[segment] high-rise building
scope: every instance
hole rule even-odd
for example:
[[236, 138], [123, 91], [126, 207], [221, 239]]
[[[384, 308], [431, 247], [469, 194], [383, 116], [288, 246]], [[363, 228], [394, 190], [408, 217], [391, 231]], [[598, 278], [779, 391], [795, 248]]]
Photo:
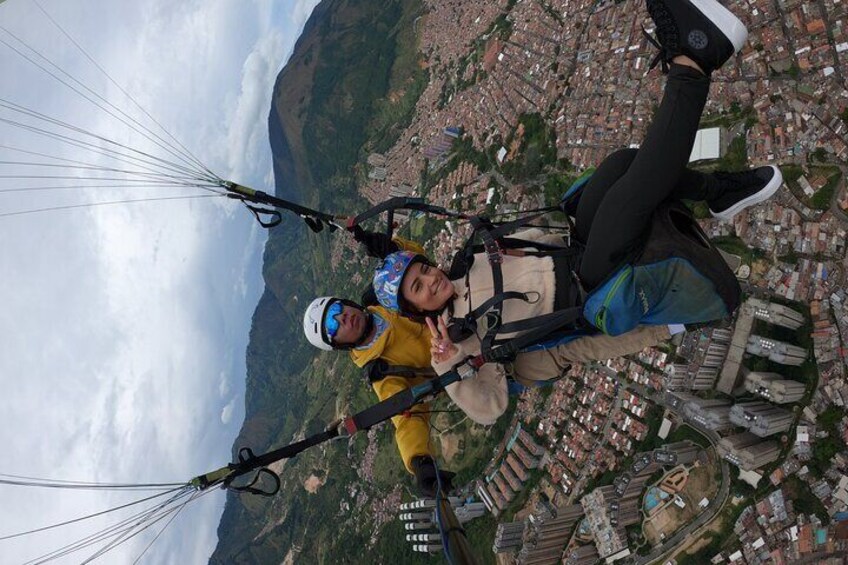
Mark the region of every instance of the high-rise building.
[[729, 395], [733, 394], [740, 383], [740, 375], [741, 363], [745, 353], [748, 338], [752, 328], [754, 319], [751, 307], [746, 302], [740, 308], [726, 359], [722, 368], [720, 376], [715, 388], [721, 392]]
[[746, 349], [747, 352], [758, 356], [765, 357], [775, 362], [787, 365], [800, 365], [807, 359], [807, 352], [804, 348], [794, 345], [752, 334], [748, 338]]
[[729, 416], [731, 405], [730, 400], [722, 399], [703, 399], [695, 397], [686, 402], [683, 407], [683, 414], [685, 418], [700, 426], [713, 431], [724, 429], [732, 426]]
[[516, 559], [517, 563], [527, 565], [548, 564], [555, 565], [561, 562], [561, 557], [575, 525], [583, 515], [583, 508], [579, 505], [568, 505], [551, 509], [537, 507], [536, 511], [528, 519], [523, 539], [524, 543]]
[[690, 366], [682, 363], [672, 364], [668, 366], [663, 377], [664, 388], [668, 391], [707, 390], [713, 390], [715, 380], [719, 372], [718, 368], [723, 358], [722, 356], [716, 364], [709, 365], [705, 362], [702, 367]]
[[664, 445], [658, 449], [654, 450], [653, 455], [653, 460], [664, 466], [683, 464], [688, 465], [695, 461], [700, 450], [697, 445], [689, 441], [682, 441]]
[[523, 539], [525, 527], [525, 521], [515, 522], [499, 523], [497, 527], [496, 533], [492, 548], [494, 553], [504, 553], [517, 551], [523, 543]]
[[750, 432], [743, 433], [730, 436], [721, 439], [718, 445], [719, 454], [730, 462], [747, 471], [752, 471], [777, 459], [780, 453], [780, 448], [778, 442], [773, 440], [764, 440]]
[[663, 377], [664, 389], [670, 391], [682, 391], [688, 389], [688, 365], [680, 363], [668, 365]]
[[520, 427], [519, 428], [517, 437], [521, 442], [530, 454], [536, 457], [540, 457], [544, 455], [545, 451], [543, 447], [537, 443], [527, 431]]
[[[481, 494], [481, 498], [495, 517], [499, 512], [505, 509], [509, 502], [499, 490], [494, 482], [490, 482], [481, 489], [483, 491], [489, 496], [486, 497]], [[491, 501], [492, 506], [488, 506]]]
[[734, 405], [730, 412], [730, 421], [735, 425], [744, 427], [754, 434], [760, 437], [766, 437], [773, 434], [787, 431], [791, 426], [794, 420], [794, 416], [792, 412], [764, 401], [758, 401], [741, 402]]
[[505, 460], [505, 464], [514, 472], [515, 476], [519, 478], [522, 482], [528, 480], [529, 476], [524, 466], [514, 454], [510, 452], [507, 456]]
[[802, 382], [786, 379], [782, 376], [776, 373], [756, 372], [750, 372], [745, 379], [745, 389], [752, 393], [773, 402], [780, 404], [790, 403], [799, 401], [804, 395], [806, 386]]
[[527, 470], [528, 469], [534, 469], [539, 467], [540, 459], [531, 455], [520, 443], [516, 442], [513, 446], [511, 451], [515, 454]]
[[569, 552], [565, 557], [565, 563], [568, 565], [593, 565], [599, 561], [599, 556], [596, 547], [593, 545], [583, 545]]
[[511, 501], [515, 496], [515, 492], [502, 476], [503, 475], [497, 474], [494, 478], [493, 482], [497, 487], [507, 501]]
[[804, 322], [804, 318], [803, 314], [785, 306], [765, 301], [755, 298], [749, 298], [747, 302], [752, 308], [754, 317], [761, 320], [790, 329], [797, 329], [802, 326]]
[[701, 366], [694, 376], [691, 386], [691, 390], [714, 390], [714, 384], [719, 372], [718, 366], [714, 366], [710, 367], [706, 366]]
[[519, 492], [523, 487], [522, 481], [520, 480], [509, 466], [508, 464], [502, 463], [499, 469], [500, 472], [509, 485], [515, 492]]
[[725, 344], [711, 343], [707, 349], [702, 366], [707, 367], [720, 367], [727, 356], [729, 347]]
[[733, 332], [729, 329], [715, 329], [712, 331], [711, 338], [712, 342], [717, 343], [723, 343], [729, 346], [733, 336]]

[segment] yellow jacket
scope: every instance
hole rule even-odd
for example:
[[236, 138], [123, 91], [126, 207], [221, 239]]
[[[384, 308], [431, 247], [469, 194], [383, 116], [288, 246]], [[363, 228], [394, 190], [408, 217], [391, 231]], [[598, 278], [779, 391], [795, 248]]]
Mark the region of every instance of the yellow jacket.
[[[391, 312], [380, 306], [368, 306], [368, 310], [377, 314], [387, 321], [388, 326], [381, 336], [367, 349], [350, 349], [351, 360], [359, 367], [363, 367], [372, 360], [381, 359], [389, 365], [398, 365], [419, 368], [430, 368], [431, 361], [430, 348], [430, 334], [426, 326]], [[395, 436], [399, 451], [407, 470], [412, 473], [411, 460], [417, 455], [432, 455], [429, 445], [429, 405], [425, 403], [417, 405], [407, 413], [393, 417], [392, 421], [396, 429]], [[389, 376], [371, 385], [381, 401], [403, 390], [425, 381], [427, 377], [421, 376], [410, 377]]]

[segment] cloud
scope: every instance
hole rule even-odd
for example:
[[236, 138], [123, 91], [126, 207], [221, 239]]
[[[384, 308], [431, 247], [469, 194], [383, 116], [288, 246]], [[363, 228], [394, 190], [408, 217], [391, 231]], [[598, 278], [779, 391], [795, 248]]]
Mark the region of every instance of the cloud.
[[233, 397], [227, 405], [222, 409], [220, 419], [223, 424], [229, 424], [232, 418], [235, 408], [235, 404], [238, 399], [237, 397]]
[[[76, 210], [49, 216], [1, 218], [0, 291], [9, 299], [0, 314], [0, 384], [8, 393], [0, 397], [0, 441], [12, 456], [0, 471], [65, 479], [117, 482], [182, 481], [226, 463], [243, 414], [244, 356], [252, 312], [262, 290], [260, 267], [265, 232], [232, 201], [154, 202]], [[267, 120], [273, 82], [314, 2], [164, 1], [129, 3], [40, 0], [47, 10], [156, 120], [215, 171], [246, 184], [272, 186]], [[16, 100], [146, 152], [162, 155], [164, 134], [93, 66], [28, 2], [6, 2], [0, 8], [4, 24], [65, 68], [156, 131], [159, 141], [134, 133], [124, 117], [120, 122], [2, 50], [0, 71], [17, 79], [0, 84], [0, 97]], [[155, 563], [193, 563], [205, 561], [212, 552], [224, 496], [218, 491], [187, 508], [146, 556]], [[120, 502], [114, 495], [83, 493], [42, 495], [3, 491], [5, 511], [0, 511], [0, 532], [9, 533], [98, 511]], [[0, 200], [1, 211], [139, 197], [139, 191], [100, 190], [29, 194]], [[3, 144], [24, 146], [63, 158], [98, 159], [97, 154], [2, 127]], [[48, 540], [4, 546], [4, 558], [18, 562], [34, 557], [34, 547], [55, 547], [85, 534], [55, 531]], [[150, 539], [141, 536], [110, 562], [131, 562]], [[140, 197], [173, 196], [173, 190], [148, 189]]]
[[232, 385], [229, 379], [229, 377], [224, 371], [219, 375], [218, 392], [220, 398], [224, 398], [229, 395], [232, 388]]
[[[268, 153], [268, 139], [267, 122], [270, 109], [270, 96], [279, 68], [280, 55], [284, 49], [284, 35], [280, 32], [272, 32], [262, 37], [245, 61], [242, 72], [241, 89], [237, 100], [233, 105], [234, 109], [228, 120], [230, 124], [227, 144], [229, 157], [228, 167], [236, 178], [243, 178], [249, 176], [261, 177], [263, 170], [257, 170], [257, 163], [263, 162], [258, 155]], [[266, 157], [264, 164], [269, 163]]]

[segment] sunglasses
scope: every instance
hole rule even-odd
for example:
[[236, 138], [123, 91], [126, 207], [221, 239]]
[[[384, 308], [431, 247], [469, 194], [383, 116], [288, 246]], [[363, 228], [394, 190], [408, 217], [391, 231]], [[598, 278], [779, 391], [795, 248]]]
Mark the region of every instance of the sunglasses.
[[324, 329], [328, 337], [332, 340], [338, 332], [340, 325], [336, 317], [343, 312], [343, 304], [337, 300], [331, 304], [327, 310], [324, 319]]

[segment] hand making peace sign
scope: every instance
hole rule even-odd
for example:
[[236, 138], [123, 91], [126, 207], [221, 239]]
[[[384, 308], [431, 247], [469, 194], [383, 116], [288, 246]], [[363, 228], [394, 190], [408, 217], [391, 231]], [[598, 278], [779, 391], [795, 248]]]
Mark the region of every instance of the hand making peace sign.
[[450, 340], [445, 322], [440, 316], [438, 319], [438, 329], [431, 318], [427, 317], [426, 320], [427, 325], [431, 333], [431, 354], [434, 362], [439, 363], [446, 361], [455, 355], [458, 351], [456, 345]]

